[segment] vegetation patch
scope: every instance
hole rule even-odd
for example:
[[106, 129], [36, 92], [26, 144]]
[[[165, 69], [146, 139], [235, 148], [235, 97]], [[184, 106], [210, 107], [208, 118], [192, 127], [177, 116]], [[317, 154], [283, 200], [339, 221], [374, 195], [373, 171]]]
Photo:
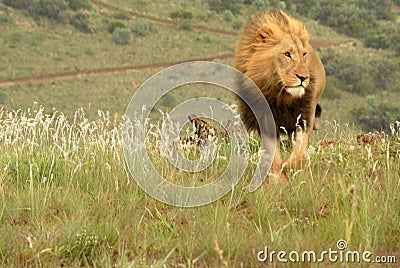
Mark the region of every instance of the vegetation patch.
[[132, 34], [130, 29], [128, 28], [122, 28], [116, 27], [112, 34], [113, 41], [117, 44], [122, 45], [126, 45], [130, 43], [132, 38]]
[[66, 18], [68, 17], [70, 24], [74, 26], [79, 30], [89, 32], [90, 28], [88, 25], [88, 19], [83, 15], [82, 10], [91, 10], [91, 5], [89, 0], [40, 0], [35, 1], [25, 0], [2, 0], [2, 3], [8, 6], [18, 9], [24, 10], [27, 14], [32, 16], [36, 18], [44, 17], [57, 22], [65, 22]]

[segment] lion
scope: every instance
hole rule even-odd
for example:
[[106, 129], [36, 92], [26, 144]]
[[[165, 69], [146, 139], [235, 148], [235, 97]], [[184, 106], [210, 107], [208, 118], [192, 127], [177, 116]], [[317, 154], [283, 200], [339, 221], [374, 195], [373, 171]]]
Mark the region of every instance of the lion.
[[[275, 8], [256, 13], [242, 29], [237, 45], [235, 57], [235, 68], [247, 76], [258, 86], [269, 105], [275, 120], [276, 146], [270, 172], [287, 181], [287, 171], [294, 169], [305, 162], [310, 137], [313, 129], [317, 129], [318, 121], [322, 111], [321, 107], [318, 103], [325, 87], [325, 72], [324, 67], [319, 57], [310, 45], [309, 36], [304, 24], [294, 18], [280, 9]], [[238, 111], [243, 122], [249, 131], [257, 131], [260, 135], [264, 130], [260, 129], [259, 125], [251, 109], [242, 99], [238, 98]], [[287, 134], [291, 143], [293, 150], [291, 154], [285, 161], [281, 161], [280, 150], [280, 134]], [[254, 88], [239, 80], [240, 91], [250, 97], [256, 95], [251, 92]], [[257, 99], [252, 101], [257, 104]]]

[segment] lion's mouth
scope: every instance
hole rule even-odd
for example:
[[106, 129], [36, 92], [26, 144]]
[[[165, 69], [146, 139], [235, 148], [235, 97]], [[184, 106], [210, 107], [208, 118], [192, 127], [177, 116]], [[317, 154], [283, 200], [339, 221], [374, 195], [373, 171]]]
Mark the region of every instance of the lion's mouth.
[[302, 97], [305, 93], [305, 90], [303, 86], [297, 86], [293, 87], [287, 87], [285, 88], [286, 92], [287, 92], [293, 96], [293, 97], [298, 98]]

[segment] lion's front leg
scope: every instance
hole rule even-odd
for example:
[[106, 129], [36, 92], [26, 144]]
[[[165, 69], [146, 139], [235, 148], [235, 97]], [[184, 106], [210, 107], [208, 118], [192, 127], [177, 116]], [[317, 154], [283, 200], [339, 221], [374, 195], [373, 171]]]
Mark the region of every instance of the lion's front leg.
[[305, 131], [301, 128], [299, 128], [293, 133], [289, 134], [289, 137], [291, 140], [293, 150], [290, 156], [283, 162], [282, 166], [282, 170], [285, 172], [296, 169], [300, 166], [304, 164], [306, 160], [306, 155], [308, 147], [309, 141], [309, 139], [311, 132]]
[[[282, 162], [280, 152], [280, 140], [279, 136], [271, 137], [271, 135], [264, 134], [264, 138], [262, 141], [263, 141], [263, 145], [264, 149], [267, 149], [267, 152], [273, 152], [273, 160], [270, 167], [269, 168], [269, 172], [268, 176], [270, 182], [279, 183], [286, 183], [287, 179], [286, 174], [282, 172]], [[262, 163], [270, 161], [270, 155], [266, 154], [262, 154], [261, 159]], [[262, 158], [264, 157], [265, 159]]]
[[276, 141], [276, 146], [274, 154], [274, 159], [271, 166], [270, 173], [274, 176], [280, 179], [285, 180], [286, 180], [286, 177], [284, 173], [282, 173], [282, 161], [280, 153], [280, 141], [278, 137]]

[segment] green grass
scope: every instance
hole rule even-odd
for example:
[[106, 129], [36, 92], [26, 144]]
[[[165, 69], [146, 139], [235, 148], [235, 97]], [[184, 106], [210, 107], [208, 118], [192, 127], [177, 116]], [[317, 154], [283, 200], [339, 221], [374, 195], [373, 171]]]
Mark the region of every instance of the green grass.
[[[341, 129], [336, 125], [325, 122], [321, 133], [330, 144], [313, 139], [310, 149], [308, 166], [290, 176], [290, 182], [283, 186], [266, 184], [252, 194], [247, 191], [249, 174], [224, 198], [206, 206], [185, 209], [165, 205], [146, 195], [136, 184], [125, 168], [121, 145], [121, 124], [102, 112], [94, 120], [87, 120], [83, 112], [78, 110], [73, 121], [54, 111], [36, 107], [10, 115], [3, 112], [1, 116], [0, 146], [0, 223], [0, 262], [4, 266], [78, 266], [82, 265], [147, 267], [161, 265], [190, 267], [196, 265], [208, 267], [223, 266], [259, 266], [255, 254], [266, 246], [273, 250], [321, 250], [335, 249], [338, 239], [346, 239], [350, 250], [368, 250], [377, 255], [396, 255], [399, 259], [400, 233], [399, 221], [400, 165], [400, 139], [398, 125], [393, 133], [388, 133], [385, 142], [364, 145], [357, 142], [350, 129]], [[164, 172], [168, 180], [178, 182], [183, 179], [159, 154], [157, 147], [149, 147], [149, 153]], [[218, 164], [210, 169], [220, 168]]]

